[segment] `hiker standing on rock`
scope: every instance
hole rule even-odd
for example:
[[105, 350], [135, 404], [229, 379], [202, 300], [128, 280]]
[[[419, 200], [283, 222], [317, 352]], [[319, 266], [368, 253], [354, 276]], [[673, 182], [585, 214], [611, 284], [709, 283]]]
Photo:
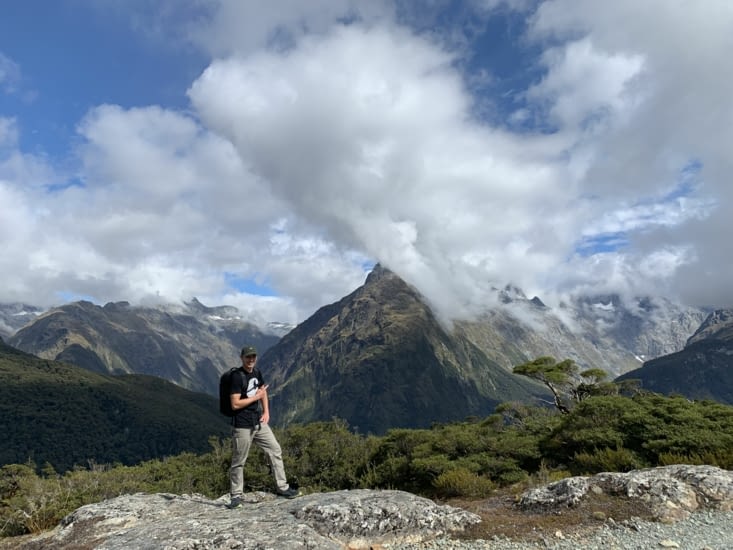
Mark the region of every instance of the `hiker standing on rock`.
[[242, 505], [244, 465], [253, 442], [265, 452], [275, 479], [277, 495], [292, 499], [298, 495], [298, 491], [290, 487], [287, 481], [283, 464], [281, 448], [269, 425], [269, 404], [266, 385], [259, 369], [255, 368], [257, 353], [255, 347], [249, 345], [242, 348], [241, 355], [242, 368], [234, 370], [231, 377], [230, 399], [233, 412], [232, 429], [232, 458], [230, 472], [230, 508], [236, 508]]

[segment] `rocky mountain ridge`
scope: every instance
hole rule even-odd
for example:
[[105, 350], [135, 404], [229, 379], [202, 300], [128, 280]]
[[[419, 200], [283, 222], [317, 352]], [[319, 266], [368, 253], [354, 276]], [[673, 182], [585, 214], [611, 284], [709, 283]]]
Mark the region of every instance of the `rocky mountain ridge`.
[[509, 369], [516, 365], [543, 355], [548, 355], [560, 359], [573, 359], [582, 369], [601, 368], [612, 378], [639, 367], [647, 360], [678, 351], [701, 324], [709, 312], [703, 308], [686, 307], [662, 298], [638, 298], [626, 304], [616, 295], [577, 298], [554, 309], [546, 307], [538, 297], [528, 299], [519, 289], [508, 287], [499, 292], [499, 305], [487, 311], [476, 320], [455, 322], [455, 332], [463, 334], [499, 364]]
[[376, 265], [363, 286], [336, 303], [325, 306], [284, 337], [260, 358], [260, 365], [268, 375], [276, 405], [275, 421], [283, 424], [329, 419], [336, 415], [360, 430], [380, 432], [389, 427], [423, 427], [433, 422], [460, 420], [466, 416], [488, 414], [500, 401], [535, 401], [543, 391], [510, 373], [513, 367], [543, 355], [573, 359], [582, 369], [601, 368], [612, 377], [642, 365], [642, 355], [680, 348], [704, 318], [703, 310], [682, 307], [665, 300], [637, 300], [631, 309], [614, 296], [580, 300], [557, 311], [545, 306], [538, 297], [529, 299], [515, 286], [497, 290], [498, 304], [478, 319], [447, 324], [436, 319], [421, 295], [390, 270]]
[[263, 351], [279, 340], [278, 336], [262, 332], [258, 327], [242, 318], [237, 309], [230, 306], [207, 307], [194, 298], [191, 302], [178, 306], [145, 307], [131, 305], [127, 302], [112, 302], [99, 306], [87, 301], [73, 302], [47, 311], [6, 339], [10, 345], [42, 358], [68, 362], [95, 372], [111, 374], [148, 374], [158, 376], [190, 390], [217, 395], [219, 374], [226, 369], [239, 363], [239, 350], [244, 342], [252, 343]]
[[711, 341], [717, 341], [728, 344], [733, 342], [733, 309], [720, 309], [712, 312], [704, 321], [692, 336], [688, 340], [685, 347], [691, 346], [704, 340]]
[[643, 366], [620, 376], [619, 380], [634, 379], [639, 380], [643, 389], [663, 394], [677, 393], [692, 399], [711, 399], [722, 403], [733, 404], [733, 310], [729, 309], [715, 310], [707, 317], [698, 329], [688, 340], [684, 348], [679, 351], [645, 362]]

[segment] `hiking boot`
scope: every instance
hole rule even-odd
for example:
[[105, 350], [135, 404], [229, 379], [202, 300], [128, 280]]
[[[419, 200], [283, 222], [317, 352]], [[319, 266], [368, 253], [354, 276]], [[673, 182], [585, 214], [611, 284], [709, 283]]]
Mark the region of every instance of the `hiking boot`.
[[289, 489], [283, 490], [278, 489], [276, 492], [277, 495], [286, 498], [291, 499], [296, 497], [300, 494], [298, 490], [291, 487], [287, 488]]
[[233, 497], [230, 502], [227, 506], [230, 509], [234, 509], [241, 508], [243, 504], [242, 499], [239, 497]]

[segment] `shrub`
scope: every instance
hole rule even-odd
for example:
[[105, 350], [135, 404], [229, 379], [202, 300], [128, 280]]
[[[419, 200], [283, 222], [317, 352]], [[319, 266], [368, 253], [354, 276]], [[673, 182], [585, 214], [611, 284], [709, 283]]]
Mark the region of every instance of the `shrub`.
[[498, 483], [502, 486], [512, 485], [528, 480], [528, 472], [527, 472], [516, 466], [512, 468], [507, 468], [500, 472], [497, 478]]
[[480, 497], [485, 496], [495, 488], [495, 484], [490, 480], [462, 467], [460, 467], [443, 472], [434, 480], [433, 485], [435, 490], [436, 496], [443, 498], [458, 497]]
[[570, 414], [564, 416], [561, 424], [555, 428], [550, 436], [543, 444], [544, 457], [552, 459], [561, 464], [567, 463], [577, 455], [582, 453], [591, 454], [597, 449], [609, 448], [614, 449], [625, 447], [628, 435], [627, 425], [630, 418], [635, 422], [641, 422], [644, 416], [644, 410], [629, 398], [614, 396], [588, 397], [575, 407]]
[[691, 401], [681, 397], [667, 397], [652, 395], [637, 399], [639, 403], [645, 410], [646, 422], [643, 428], [643, 440], [640, 445], [648, 454], [649, 463], [658, 463], [662, 454], [669, 453], [681, 456], [689, 456], [700, 455], [715, 459], [717, 464], [731, 464], [733, 460], [733, 407], [710, 401]]
[[29, 533], [35, 533], [52, 528], [64, 516], [73, 509], [75, 502], [73, 498], [73, 487], [62, 478], [54, 474], [49, 478], [44, 478], [37, 475], [32, 464], [3, 466], [1, 475], [2, 501], [0, 523], [0, 535], [11, 536]]
[[733, 450], [709, 452], [684, 454], [672, 452], [661, 453], [658, 458], [659, 465], [687, 464], [692, 465], [710, 465], [729, 470], [733, 468]]
[[576, 475], [591, 474], [601, 472], [625, 472], [640, 468], [644, 466], [642, 462], [633, 451], [623, 448], [609, 449], [611, 448], [603, 448], [588, 452], [576, 453], [570, 467], [571, 471]]
[[375, 440], [350, 432], [347, 423], [342, 420], [336, 419], [329, 422], [316, 422], [308, 424], [290, 426], [278, 435], [283, 451], [283, 456], [288, 477], [302, 486], [307, 486], [314, 490], [354, 489], [361, 486], [360, 475], [367, 471], [367, 458], [375, 444]]

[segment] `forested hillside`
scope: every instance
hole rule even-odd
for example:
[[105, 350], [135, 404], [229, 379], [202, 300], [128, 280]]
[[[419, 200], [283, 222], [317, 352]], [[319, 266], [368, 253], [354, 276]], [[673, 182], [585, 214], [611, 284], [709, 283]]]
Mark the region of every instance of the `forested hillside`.
[[207, 450], [209, 436], [222, 436], [228, 433], [227, 419], [219, 414], [217, 400], [207, 395], [188, 391], [156, 377], [140, 375], [111, 376], [99, 374], [61, 362], [43, 360], [10, 347], [0, 341], [0, 464], [34, 462], [39, 468], [49, 463], [58, 471], [64, 471], [77, 465], [86, 466], [90, 463], [112, 463], [133, 464], [149, 459], [178, 454], [185, 451], [200, 452]]

